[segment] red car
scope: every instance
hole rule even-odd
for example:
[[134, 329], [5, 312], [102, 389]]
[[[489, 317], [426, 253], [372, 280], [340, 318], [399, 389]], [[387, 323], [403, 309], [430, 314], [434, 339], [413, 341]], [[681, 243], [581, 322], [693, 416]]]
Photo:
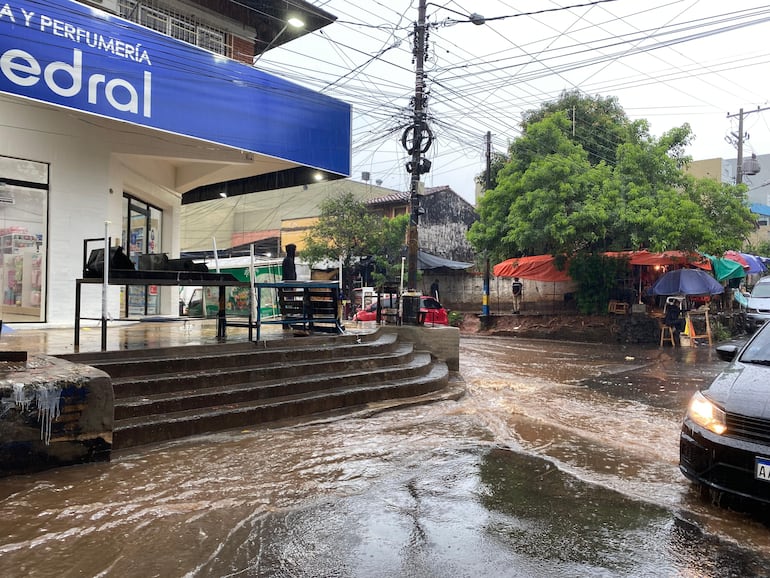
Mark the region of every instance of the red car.
[[[420, 299], [420, 311], [424, 316], [424, 323], [427, 325], [448, 325], [448, 315], [447, 311], [435, 298], [428, 296], [422, 296]], [[375, 301], [365, 308], [357, 312], [352, 319], [355, 321], [376, 321], [377, 309], [377, 302]], [[397, 299], [389, 297], [384, 297], [382, 301], [382, 308], [387, 309], [397, 306]]]

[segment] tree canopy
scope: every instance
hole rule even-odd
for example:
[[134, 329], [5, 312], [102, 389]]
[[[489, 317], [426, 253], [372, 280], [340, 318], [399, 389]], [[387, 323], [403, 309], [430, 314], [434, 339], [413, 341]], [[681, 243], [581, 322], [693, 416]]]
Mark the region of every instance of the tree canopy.
[[377, 285], [388, 279], [393, 279], [397, 274], [405, 241], [405, 234], [409, 219], [409, 215], [401, 215], [394, 218], [383, 218], [371, 212], [365, 202], [357, 200], [351, 192], [345, 192], [337, 196], [328, 198], [321, 203], [318, 222], [309, 231], [305, 239], [305, 247], [302, 252], [302, 257], [313, 265], [325, 259], [342, 261], [346, 287], [350, 287], [350, 275], [356, 270], [355, 263], [359, 258], [365, 258], [368, 273], [372, 275], [371, 282]]
[[[541, 110], [525, 115], [524, 133], [510, 145], [508, 162], [496, 173], [495, 188], [485, 193], [478, 206], [479, 219], [469, 230], [469, 239], [477, 250], [486, 250], [499, 261], [513, 256], [549, 253], [558, 254], [646, 248], [655, 251], [675, 249], [696, 250], [717, 254], [742, 246], [746, 236], [754, 227], [754, 219], [747, 207], [745, 186], [720, 183], [710, 179], [697, 179], [682, 171], [690, 159], [683, 153], [692, 137], [689, 125], [674, 128], [658, 138], [650, 136], [647, 121], [629, 121], [615, 100], [564, 93], [561, 101], [543, 106]], [[579, 130], [576, 118], [586, 118], [586, 128]]]
[[313, 264], [325, 259], [341, 260], [344, 267], [349, 267], [354, 257], [371, 254], [379, 246], [381, 233], [380, 218], [370, 212], [365, 203], [357, 200], [351, 192], [346, 192], [326, 199], [320, 204], [320, 213], [318, 221], [310, 230], [305, 239], [305, 248], [302, 252], [302, 257]]

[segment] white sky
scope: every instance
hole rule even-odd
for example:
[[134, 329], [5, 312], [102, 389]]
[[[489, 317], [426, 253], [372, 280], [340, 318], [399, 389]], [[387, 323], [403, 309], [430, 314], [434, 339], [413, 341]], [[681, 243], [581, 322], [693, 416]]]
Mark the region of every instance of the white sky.
[[[494, 150], [505, 152], [508, 142], [517, 137], [521, 113], [557, 98], [562, 90], [579, 89], [588, 95], [616, 96], [630, 118], [648, 118], [653, 136], [686, 122], [691, 125], [696, 139], [688, 152], [696, 160], [715, 157], [736, 158], [736, 150], [724, 137], [737, 130], [737, 120], [726, 116], [770, 106], [770, 6], [758, 0], [615, 0], [534, 15], [524, 13], [585, 4], [591, 0], [452, 0], [429, 3], [429, 59], [425, 64], [430, 126], [436, 138], [427, 154], [433, 169], [421, 178], [427, 186], [448, 185], [472, 203], [474, 194], [473, 177], [485, 169], [485, 132], [491, 131]], [[411, 34], [417, 15], [417, 0], [319, 0], [314, 4], [339, 17], [335, 24], [263, 55], [257, 66], [350, 103], [353, 107], [353, 178], [359, 180], [365, 170], [387, 187], [408, 192], [407, 156], [400, 143], [402, 127], [412, 122], [410, 101], [415, 85]], [[744, 130], [750, 135], [744, 146], [745, 155], [770, 153], [770, 111], [745, 115]], [[489, 19], [482, 27], [466, 22], [445, 26], [446, 19], [465, 20], [473, 11]]]

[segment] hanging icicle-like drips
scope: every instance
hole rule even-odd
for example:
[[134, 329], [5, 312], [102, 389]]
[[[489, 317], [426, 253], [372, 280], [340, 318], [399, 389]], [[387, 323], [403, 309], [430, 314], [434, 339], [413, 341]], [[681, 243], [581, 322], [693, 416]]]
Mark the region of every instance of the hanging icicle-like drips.
[[13, 396], [12, 400], [16, 407], [21, 411], [27, 411], [30, 403], [34, 400], [34, 396], [27, 396], [24, 389], [26, 385], [23, 383], [12, 383], [13, 391]]
[[[2, 406], [14, 406], [19, 412], [28, 412], [33, 403], [37, 408], [38, 420], [41, 427], [41, 439], [46, 445], [50, 445], [52, 423], [60, 414], [60, 405], [62, 388], [55, 383], [30, 384], [18, 383], [12, 383], [12, 396], [2, 400]], [[0, 415], [5, 414], [4, 410]]]
[[60, 415], [60, 409], [61, 387], [53, 383], [46, 383], [36, 387], [36, 401], [38, 409], [38, 419], [41, 425], [41, 438], [47, 446], [50, 443], [52, 422]]

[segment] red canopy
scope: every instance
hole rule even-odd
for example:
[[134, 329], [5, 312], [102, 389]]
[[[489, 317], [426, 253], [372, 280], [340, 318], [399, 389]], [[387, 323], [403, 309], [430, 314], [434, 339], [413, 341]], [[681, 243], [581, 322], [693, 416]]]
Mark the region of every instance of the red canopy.
[[724, 258], [740, 263], [744, 269], [749, 269], [750, 265], [743, 255], [739, 251], [729, 250], [724, 253]]
[[496, 277], [518, 277], [524, 279], [540, 281], [565, 282], [572, 280], [566, 270], [561, 270], [557, 269], [554, 256], [549, 255], [540, 255], [536, 256], [532, 256], [508, 259], [494, 266], [493, 272]]

